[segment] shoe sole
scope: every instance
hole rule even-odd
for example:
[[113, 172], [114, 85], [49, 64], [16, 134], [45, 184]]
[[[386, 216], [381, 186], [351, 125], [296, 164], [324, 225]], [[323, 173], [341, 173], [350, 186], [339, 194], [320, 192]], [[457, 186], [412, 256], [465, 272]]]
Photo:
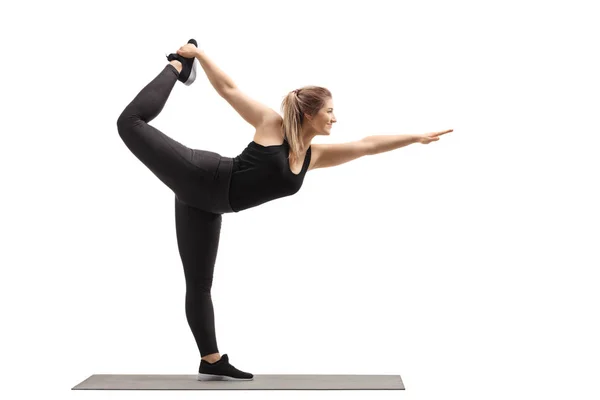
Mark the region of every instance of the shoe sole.
[[243, 381], [253, 380], [253, 378], [236, 378], [227, 376], [219, 375], [215, 375], [198, 373], [197, 376], [197, 380], [202, 381], [234, 381], [245, 380]]
[[193, 65], [191, 70], [190, 75], [184, 84], [185, 85], [189, 86], [195, 81], [197, 74], [197, 70], [198, 60], [196, 59], [194, 59]]

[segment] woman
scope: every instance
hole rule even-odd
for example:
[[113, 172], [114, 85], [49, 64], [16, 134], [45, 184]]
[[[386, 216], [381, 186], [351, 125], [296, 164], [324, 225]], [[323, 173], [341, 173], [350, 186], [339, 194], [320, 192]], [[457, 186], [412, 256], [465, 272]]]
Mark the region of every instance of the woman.
[[[117, 125], [120, 136], [134, 155], [174, 192], [177, 241], [186, 281], [186, 316], [201, 355], [198, 380], [252, 380], [254, 375], [239, 370], [231, 365], [226, 354], [221, 357], [217, 347], [211, 291], [214, 267], [217, 254], [223, 213], [237, 212], [298, 192], [308, 171], [342, 164], [366, 155], [377, 154], [418, 142], [426, 144], [438, 140], [440, 136], [453, 130], [421, 135], [396, 135], [370, 136], [358, 141], [338, 144], [310, 144], [315, 135], [328, 135], [335, 120], [331, 93], [326, 88], [311, 86], [291, 91], [282, 102], [283, 119], [277, 112], [250, 98], [238, 89], [234, 82], [199, 49], [196, 40], [192, 39], [175, 53], [166, 56], [169, 62], [153, 81], [144, 87], [118, 118]], [[162, 110], [177, 80], [188, 86], [195, 81], [197, 64], [200, 64], [214, 88], [245, 120], [256, 128], [254, 139], [239, 156], [230, 158], [205, 150], [191, 149], [170, 138], [149, 124]]]

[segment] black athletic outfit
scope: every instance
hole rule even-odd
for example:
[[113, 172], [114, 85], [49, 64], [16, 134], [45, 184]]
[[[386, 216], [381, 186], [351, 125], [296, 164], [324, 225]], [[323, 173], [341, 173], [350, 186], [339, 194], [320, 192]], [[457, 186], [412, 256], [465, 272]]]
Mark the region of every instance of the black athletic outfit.
[[275, 199], [295, 194], [301, 187], [310, 162], [311, 150], [309, 146], [301, 172], [296, 175], [290, 170], [288, 161], [289, 145], [286, 140], [282, 145], [264, 146], [252, 141], [241, 154], [234, 158], [224, 157], [214, 152], [188, 148], [147, 124], [156, 117], [163, 108], [178, 78], [178, 71], [169, 63], [155, 79], [145, 86], [120, 115], [117, 122], [119, 135], [131, 152], [175, 193], [175, 218], [178, 247], [183, 265], [186, 284], [185, 310], [188, 322], [202, 356], [218, 352], [215, 330], [213, 305], [211, 295], [212, 282], [219, 241], [223, 213], [238, 212]]

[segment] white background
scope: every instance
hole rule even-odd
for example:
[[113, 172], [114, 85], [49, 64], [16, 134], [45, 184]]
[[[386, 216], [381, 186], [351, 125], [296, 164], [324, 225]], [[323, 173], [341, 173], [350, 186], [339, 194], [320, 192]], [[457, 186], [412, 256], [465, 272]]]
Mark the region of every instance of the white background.
[[[2, 5], [1, 231], [1, 395], [25, 399], [37, 394], [60, 398], [246, 398], [312, 398], [501, 399], [597, 399], [600, 354], [598, 316], [598, 156], [599, 64], [596, 45], [600, 30], [591, 2], [475, 1], [256, 1], [205, 1], [33, 2]], [[224, 217], [212, 292], [219, 349], [238, 368], [256, 374], [401, 374], [407, 391], [189, 392], [82, 392], [69, 390], [92, 374], [196, 374], [200, 357], [185, 318], [183, 271], [176, 244], [173, 193], [130, 153], [117, 133], [116, 120], [123, 109], [166, 65], [165, 53], [174, 52], [192, 37], [244, 92], [278, 111], [283, 95], [306, 84], [322, 85], [332, 90], [337, 120], [330, 137], [317, 136], [312, 143], [337, 143], [379, 134], [424, 133], [454, 128], [438, 142], [414, 145], [328, 169], [310, 170], [298, 194]], [[253, 138], [253, 129], [214, 90], [203, 73], [191, 87], [177, 83], [164, 110], [152, 124], [185, 145], [235, 158]]]

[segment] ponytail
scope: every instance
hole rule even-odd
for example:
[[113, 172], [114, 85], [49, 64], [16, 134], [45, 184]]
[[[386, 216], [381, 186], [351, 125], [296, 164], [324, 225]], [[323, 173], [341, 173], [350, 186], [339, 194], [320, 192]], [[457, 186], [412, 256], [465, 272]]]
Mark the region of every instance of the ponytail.
[[300, 106], [300, 102], [296, 91], [292, 91], [287, 95], [282, 104], [284, 137], [288, 142], [292, 152], [293, 158], [295, 160], [299, 159], [299, 154], [303, 151], [301, 139], [301, 128], [304, 117]]

